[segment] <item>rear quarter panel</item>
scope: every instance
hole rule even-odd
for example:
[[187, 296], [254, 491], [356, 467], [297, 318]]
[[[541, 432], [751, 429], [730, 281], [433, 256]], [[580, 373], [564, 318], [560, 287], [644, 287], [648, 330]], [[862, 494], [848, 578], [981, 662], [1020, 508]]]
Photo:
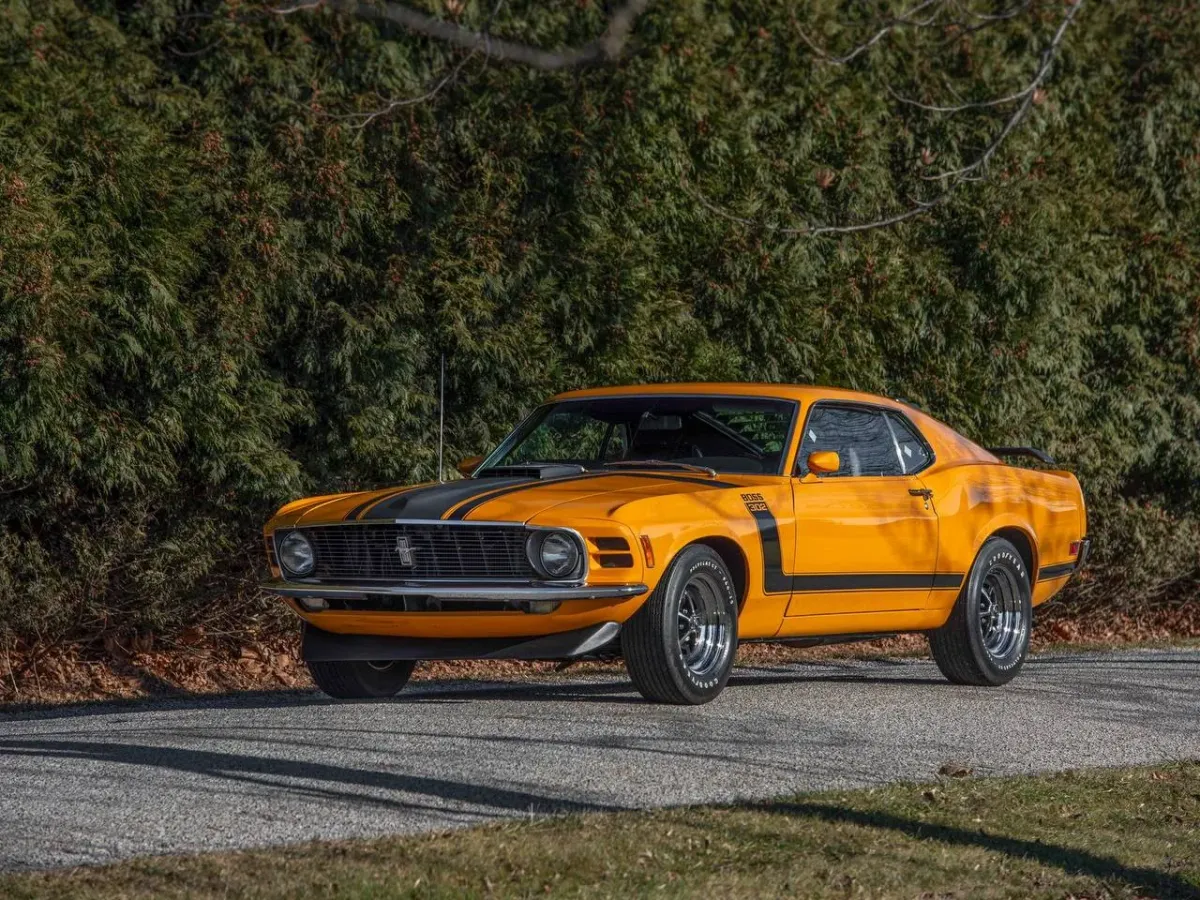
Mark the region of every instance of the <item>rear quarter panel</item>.
[[[1022, 469], [999, 463], [976, 461], [936, 468], [921, 478], [932, 489], [940, 523], [939, 571], [968, 573], [984, 541], [1002, 529], [1016, 529], [1026, 536], [1032, 549], [1033, 563], [1030, 575], [1035, 606], [1049, 599], [1065, 584], [1069, 576], [1039, 582], [1039, 569], [1074, 560], [1069, 546], [1083, 537], [1087, 525], [1080, 485], [1070, 472]], [[956, 598], [934, 592], [930, 601], [949, 610]]]

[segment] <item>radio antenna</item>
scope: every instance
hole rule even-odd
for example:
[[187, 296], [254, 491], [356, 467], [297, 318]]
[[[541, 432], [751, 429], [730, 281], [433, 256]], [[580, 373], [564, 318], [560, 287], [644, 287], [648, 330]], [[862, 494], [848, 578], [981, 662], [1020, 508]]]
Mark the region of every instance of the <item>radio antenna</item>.
[[438, 443], [438, 482], [444, 482], [443, 452], [444, 438], [444, 405], [445, 383], [445, 355], [443, 351], [440, 358], [439, 393], [439, 420]]

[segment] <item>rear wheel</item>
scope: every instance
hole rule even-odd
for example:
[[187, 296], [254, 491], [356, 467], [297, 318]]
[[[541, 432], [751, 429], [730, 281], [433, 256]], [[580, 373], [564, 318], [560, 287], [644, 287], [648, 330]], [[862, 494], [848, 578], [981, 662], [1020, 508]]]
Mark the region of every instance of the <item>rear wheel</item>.
[[642, 696], [654, 702], [695, 705], [710, 701], [720, 693], [730, 676], [737, 643], [737, 597], [729, 574], [721, 558], [707, 546], [697, 545], [687, 548], [678, 555], [646, 603], [625, 624], [621, 633], [622, 651], [630, 677]]
[[405, 686], [415, 667], [415, 661], [407, 660], [377, 662], [357, 661], [323, 662], [307, 661], [306, 665], [317, 687], [333, 699], [383, 699], [392, 697]]
[[992, 537], [984, 544], [946, 624], [929, 634], [931, 651], [940, 670], [947, 679], [956, 684], [1000, 685], [1008, 682], [1020, 671], [1028, 651], [1032, 619], [1030, 575], [1020, 554], [1008, 540]]

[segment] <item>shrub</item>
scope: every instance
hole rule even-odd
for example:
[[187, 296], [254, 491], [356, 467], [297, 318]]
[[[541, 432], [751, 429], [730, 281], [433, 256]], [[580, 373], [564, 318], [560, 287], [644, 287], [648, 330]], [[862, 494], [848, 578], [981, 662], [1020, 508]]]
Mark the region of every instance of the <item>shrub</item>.
[[[0, 630], [22, 637], [92, 634], [114, 627], [173, 629], [197, 618], [256, 610], [260, 523], [279, 502], [308, 493], [433, 475], [438, 354], [448, 355], [449, 458], [484, 451], [532, 404], [561, 388], [634, 381], [733, 379], [830, 383], [908, 397], [981, 442], [1042, 445], [1081, 475], [1099, 543], [1093, 575], [1065, 602], [1095, 606], [1195, 597], [1199, 519], [1200, 151], [1200, 19], [1158, 0], [1088, 5], [1074, 26], [1043, 105], [996, 159], [990, 181], [965, 188], [937, 212], [890, 230], [812, 239], [772, 230], [801, 218], [856, 220], [905, 202], [926, 145], [951, 166], [992, 135], [994, 116], [940, 117], [890, 101], [887, 88], [927, 97], [942, 74], [922, 51], [946, 35], [905, 34], [849, 67], [823, 66], [804, 45], [789, 4], [658, 4], [638, 23], [633, 51], [621, 64], [550, 75], [471, 59], [435, 97], [363, 123], [379, 97], [418, 96], [462, 57], [431, 41], [325, 11], [275, 17], [250, 4], [156, 0], [142, 4], [50, 0], [0, 11]], [[1012, 29], [951, 37], [947, 68], [982, 98], [1024, 82], [1036, 56], [1031, 39], [1062, 13], [1046, 1]], [[494, 29], [551, 46], [597, 33], [604, 10], [524, 3], [504, 8]], [[834, 23], [858, 5], [814, 2], [806, 29], [833, 42], [850, 39]], [[715, 203], [759, 224], [745, 225], [712, 212]]]

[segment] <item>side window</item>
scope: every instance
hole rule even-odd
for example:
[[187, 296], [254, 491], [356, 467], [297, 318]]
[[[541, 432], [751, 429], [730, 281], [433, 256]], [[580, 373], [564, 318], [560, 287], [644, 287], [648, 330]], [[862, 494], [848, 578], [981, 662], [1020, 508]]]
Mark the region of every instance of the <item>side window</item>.
[[799, 456], [801, 472], [806, 472], [805, 464], [809, 454], [816, 451], [829, 450], [838, 452], [841, 466], [835, 476], [893, 476], [903, 474], [896, 444], [884, 415], [878, 410], [846, 406], [818, 405], [810, 414], [806, 425]]
[[926, 445], [917, 435], [910, 424], [900, 417], [889, 413], [886, 418], [892, 429], [896, 442], [902, 467], [905, 474], [910, 474], [920, 471], [928, 466], [932, 460], [932, 456]]

